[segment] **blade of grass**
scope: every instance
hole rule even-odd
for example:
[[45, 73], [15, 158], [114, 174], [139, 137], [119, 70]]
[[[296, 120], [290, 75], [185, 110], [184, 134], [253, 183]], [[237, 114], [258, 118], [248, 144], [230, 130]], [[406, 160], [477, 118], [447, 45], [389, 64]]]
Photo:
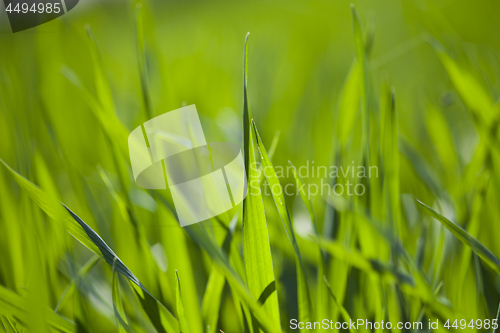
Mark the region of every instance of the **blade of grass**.
[[[347, 311], [337, 300], [331, 289], [330, 285], [325, 275], [323, 278], [323, 284], [325, 284], [330, 295], [336, 305], [339, 309], [343, 319], [345, 320], [343, 321], [349, 323], [352, 321], [351, 317]], [[349, 327], [350, 332], [354, 333], [354, 330]]]
[[[245, 167], [248, 191], [243, 203], [243, 251], [247, 285], [253, 296], [258, 299], [267, 286], [275, 281], [267, 224], [257, 170], [255, 155], [254, 139], [250, 121], [251, 114], [248, 106], [247, 95], [248, 37], [248, 33], [245, 40], [244, 56], [243, 115], [245, 153]], [[277, 293], [275, 291], [262, 306], [273, 321], [275, 325], [279, 327], [280, 319]]]
[[113, 263], [112, 270], [112, 296], [114, 313], [117, 320], [118, 331], [121, 333], [124, 332], [130, 332], [130, 328], [129, 328], [124, 309], [120, 293], [119, 279], [116, 268], [116, 258]]
[[221, 269], [224, 273], [228, 282], [232, 288], [238, 295], [238, 296], [249, 309], [253, 315], [259, 322], [261, 329], [270, 333], [281, 332], [280, 328], [272, 319], [265, 310], [265, 308], [259, 304], [244, 283], [242, 278], [239, 276], [231, 265], [227, 256], [202, 226], [201, 227], [200, 223], [191, 225], [184, 228], [191, 238], [199, 246], [203, 248], [212, 259]]
[[252, 125], [257, 141], [257, 145], [263, 166], [265, 177], [269, 184], [274, 201], [288, 237], [293, 247], [296, 258], [296, 262], [298, 290], [299, 320], [305, 322], [312, 321], [313, 315], [313, 310], [309, 290], [307, 283], [305, 271], [300, 252], [296, 240], [289, 214], [287, 209], [283, 192], [274, 168], [260, 137], [254, 121], [252, 119]]
[[[217, 266], [212, 266], [209, 278], [207, 284], [202, 303], [202, 317], [208, 333], [215, 333], [217, 329], [217, 324], [219, 317], [219, 313], [225, 280], [225, 276], [224, 275]], [[227, 254], [228, 253], [231, 245], [231, 243], [238, 219], [239, 213], [236, 213], [230, 223], [228, 232], [223, 244], [223, 248]]]
[[475, 253], [485, 262], [498, 274], [500, 275], [500, 262], [498, 258], [478, 240], [470, 235], [466, 230], [454, 223], [435, 211], [431, 208], [425, 204], [418, 200], [417, 201], [425, 211], [441, 223], [445, 227], [456, 237], [463, 243], [471, 248], [471, 250]]
[[179, 319], [180, 327], [180, 332], [183, 333], [189, 333], [188, 323], [187, 323], [182, 297], [180, 281], [179, 276], [177, 270], [175, 271], [176, 289], [176, 305], [177, 315]]
[[[51, 197], [41, 189], [16, 172], [1, 159], [0, 161], [10, 172], [19, 185], [28, 195], [46, 214], [57, 222], [62, 224], [65, 228], [73, 237], [106, 262], [112, 267], [115, 259], [117, 270], [128, 279], [140, 288], [144, 293], [139, 297], [148, 301], [149, 306], [146, 312], [156, 329], [164, 332], [168, 331], [177, 332], [178, 323], [176, 318], [160, 303], [156, 300], [128, 268], [123, 263], [95, 231], [91, 228], [78, 216], [63, 204], [59, 204], [56, 199]], [[155, 320], [160, 312], [165, 320], [159, 321]], [[66, 210], [64, 212], [63, 206]]]

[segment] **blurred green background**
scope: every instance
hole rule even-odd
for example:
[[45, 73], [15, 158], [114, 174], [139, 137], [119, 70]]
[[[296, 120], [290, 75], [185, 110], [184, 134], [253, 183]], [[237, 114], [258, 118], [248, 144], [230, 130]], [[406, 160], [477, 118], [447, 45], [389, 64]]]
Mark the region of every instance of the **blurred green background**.
[[[357, 62], [350, 1], [144, 1], [140, 12], [142, 33], [136, 31], [137, 1], [81, 1], [76, 8], [62, 17], [27, 31], [11, 34], [5, 12], [0, 13], [0, 158], [13, 169], [60, 200], [92, 227], [161, 303], [180, 320], [175, 293], [175, 270], [179, 271], [189, 332], [233, 332], [252, 331], [227, 283], [214, 300], [217, 326], [209, 328], [201, 308], [213, 267], [211, 254], [179, 226], [159, 195], [137, 188], [130, 176], [126, 134], [151, 117], [195, 103], [208, 141], [231, 141], [243, 145], [243, 46], [245, 35], [250, 32], [248, 58], [248, 102], [265, 147], [269, 148], [278, 130], [280, 134], [272, 164], [286, 167], [289, 160], [298, 167], [312, 161], [317, 165], [375, 164], [380, 167], [379, 185], [362, 199], [344, 198], [387, 226], [390, 219], [399, 221], [396, 237], [411, 257], [407, 266], [399, 263], [393, 246], [356, 219], [366, 219], [327, 203], [329, 199], [319, 195], [311, 198], [321, 237], [368, 258], [390, 263], [415, 279], [422, 274], [435, 299], [418, 288], [408, 291], [395, 282], [387, 284], [363, 276], [363, 270], [350, 267], [352, 258], [325, 254], [327, 277], [336, 296], [352, 318], [396, 318], [415, 321], [442, 317], [446, 313], [464, 319], [495, 318], [500, 292], [500, 280], [497, 273], [436, 220], [430, 218], [413, 199], [419, 199], [468, 231], [494, 254], [500, 254], [500, 206], [498, 119], [500, 27], [500, 3], [493, 1], [355, 1], [366, 40], [366, 85], [362, 93], [351, 93], [345, 84]], [[94, 256], [55, 224], [20, 189], [6, 167], [0, 169], [0, 285], [29, 301], [20, 306], [29, 319], [21, 320], [10, 303], [0, 297], [0, 316], [5, 330], [41, 332], [47, 329], [43, 311], [65, 300], [58, 312], [84, 331], [107, 332], [123, 329], [112, 309], [112, 269], [101, 262], [90, 272], [76, 272]], [[282, 330], [289, 331], [289, 320], [300, 315], [293, 253], [271, 196], [264, 197]], [[311, 303], [316, 304], [318, 261], [310, 234], [311, 222], [299, 195], [285, 198], [296, 231], [311, 292]], [[388, 160], [383, 147], [384, 81], [395, 90], [397, 157]], [[120, 281], [125, 311], [131, 331], [154, 331], [124, 280]], [[340, 308], [330, 299], [325, 318], [341, 320]], [[232, 243], [241, 253], [242, 227], [239, 219]], [[362, 113], [368, 112], [370, 132], [363, 140]], [[227, 230], [212, 221], [220, 245]], [[374, 159], [367, 161], [362, 142], [367, 139]], [[87, 23], [91, 27], [99, 52], [85, 28]], [[294, 182], [293, 175], [280, 180], [282, 185]], [[306, 178], [305, 183], [320, 183], [320, 177]], [[72, 282], [76, 287], [68, 296], [64, 292]]]

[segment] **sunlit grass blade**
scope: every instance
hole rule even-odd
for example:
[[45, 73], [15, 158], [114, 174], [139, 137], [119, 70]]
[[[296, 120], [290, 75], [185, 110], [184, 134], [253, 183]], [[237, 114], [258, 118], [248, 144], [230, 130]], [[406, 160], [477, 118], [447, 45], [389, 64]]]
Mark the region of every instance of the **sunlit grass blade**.
[[208, 234], [206, 230], [199, 224], [193, 224], [184, 228], [191, 238], [196, 242], [198, 246], [202, 247], [212, 259], [221, 269], [224, 273], [228, 282], [232, 288], [237, 294], [242, 301], [249, 309], [255, 318], [257, 319], [262, 330], [269, 333], [280, 332], [280, 327], [268, 314], [263, 306], [257, 302], [257, 298], [254, 297], [244, 283], [242, 279], [230, 264], [227, 256], [213, 239]]
[[[219, 313], [225, 280], [225, 276], [220, 270], [220, 268], [214, 265], [211, 269], [205, 292], [203, 297], [202, 306], [202, 316], [205, 327], [207, 329], [207, 333], [213, 333], [217, 332], [217, 324], [219, 317]], [[229, 229], [223, 244], [223, 248], [228, 254], [231, 246], [231, 243], [238, 219], [239, 213], [236, 213], [231, 222], [230, 221]]]
[[[270, 146], [269, 151], [269, 156], [270, 160], [272, 160], [278, 144], [280, 137], [280, 131], [276, 131]], [[261, 185], [263, 181], [265, 178], [264, 174], [262, 171], [262, 165], [261, 167], [260, 165], [258, 175], [259, 173], [259, 182]]]
[[[275, 281], [267, 224], [260, 184], [255, 156], [255, 147], [253, 133], [251, 126], [250, 111], [248, 107], [247, 94], [247, 72], [248, 34], [245, 41], [244, 69], [243, 114], [245, 152], [245, 168], [247, 179], [247, 194], [243, 203], [243, 252], [246, 276], [246, 281], [249, 289], [253, 296], [258, 299], [264, 290]], [[275, 326], [280, 326], [280, 322], [277, 291], [272, 294], [262, 306], [274, 322]]]
[[257, 145], [260, 155], [263, 167], [265, 177], [269, 184], [274, 201], [288, 237], [293, 247], [296, 258], [297, 282], [298, 288], [299, 321], [307, 322], [312, 320], [313, 316], [313, 310], [303, 262], [301, 256], [289, 214], [287, 208], [282, 188], [271, 161], [263, 144], [255, 124], [252, 119], [252, 125], [257, 141]]
[[456, 237], [462, 242], [471, 248], [471, 250], [475, 253], [485, 262], [498, 274], [500, 275], [500, 262], [498, 258], [478, 240], [470, 235], [466, 230], [454, 223], [435, 211], [431, 208], [418, 200], [417, 201], [423, 208], [429, 214], [436, 219], [452, 233]]
[[[26, 309], [27, 302], [28, 301], [14, 292], [0, 285], [0, 312], [5, 316], [10, 316], [15, 318], [25, 325], [30, 321], [30, 314]], [[47, 308], [45, 312], [45, 319], [49, 326], [58, 331], [66, 333], [67, 332], [76, 332], [76, 327], [74, 323], [63, 317], [53, 312], [51, 309]]]
[[116, 260], [115, 258], [112, 268], [112, 291], [113, 307], [116, 318], [118, 322], [118, 331], [121, 333], [126, 332], [130, 332], [130, 327], [129, 329], [127, 320], [121, 297], [119, 282], [119, 279], [116, 268]]
[[180, 281], [179, 276], [177, 270], [175, 271], [176, 289], [175, 287], [176, 293], [176, 305], [177, 315], [179, 319], [180, 331], [182, 333], [189, 333], [188, 323], [186, 319], [184, 306], [182, 298], [182, 295]]
[[[152, 321], [160, 310], [161, 311], [167, 324], [166, 329], [175, 332], [178, 324], [176, 318], [162, 305], [153, 297], [135, 276], [122, 262], [96, 232], [90, 227], [78, 216], [63, 204], [58, 203], [57, 200], [46, 193], [41, 189], [16, 172], [2, 160], [0, 160], [11, 173], [18, 184], [28, 195], [46, 214], [57, 222], [62, 224], [67, 231], [77, 240], [110, 265], [112, 267], [116, 258], [116, 270], [136, 285], [143, 291], [142, 297], [147, 300], [150, 305], [149, 310], [153, 308], [156, 314], [146, 312]], [[152, 322], [156, 328], [163, 327], [162, 322]]]

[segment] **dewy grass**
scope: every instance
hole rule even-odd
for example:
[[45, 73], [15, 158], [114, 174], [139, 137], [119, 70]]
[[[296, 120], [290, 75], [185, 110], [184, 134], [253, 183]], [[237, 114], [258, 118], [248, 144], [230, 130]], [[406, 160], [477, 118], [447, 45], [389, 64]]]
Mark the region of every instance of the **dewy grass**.
[[[456, 44], [452, 40], [473, 40], [480, 45], [497, 45], [497, 39], [452, 27], [454, 20], [432, 3], [425, 2], [425, 20], [419, 17], [423, 4], [401, 3], [406, 16], [389, 27], [363, 29], [366, 9], [323, 2], [300, 5], [278, 1], [264, 11], [251, 2], [241, 5], [216, 3], [192, 13], [180, 4], [171, 7], [164, 18], [161, 3], [134, 3], [127, 18], [108, 15], [125, 5], [109, 2], [88, 11], [111, 20], [103, 26], [83, 13], [74, 22], [53, 20], [50, 34], [43, 31], [10, 37], [0, 33], [0, 123], [0, 332], [159, 332], [180, 333], [289, 332], [295, 329], [305, 332], [328, 330], [370, 332], [365, 326], [355, 329], [341, 325], [350, 321], [408, 323], [412, 328], [373, 329], [377, 332], [421, 332], [414, 327], [438, 322], [440, 332], [446, 331], [445, 324], [463, 331], [494, 331], [499, 316], [500, 228], [499, 108], [500, 76], [497, 48]], [[243, 203], [218, 217], [180, 228], [169, 190], [147, 191], [134, 186], [126, 143], [128, 132], [148, 119], [184, 104], [198, 103], [206, 135], [214, 141], [241, 142], [249, 191]], [[316, 162], [315, 166], [376, 168], [378, 177], [361, 177], [353, 172], [341, 172], [328, 184], [362, 184], [367, 190], [361, 195], [307, 193], [303, 190], [324, 180], [322, 176], [302, 177], [299, 170]], [[423, 24], [430, 33], [417, 31], [428, 43], [387, 58], [383, 48], [407, 30]], [[228, 41], [251, 26], [254, 30], [251, 47], [247, 33], [241, 69], [241, 40]], [[475, 22], [477, 31], [488, 28], [498, 10], [492, 9]], [[265, 19], [276, 9], [285, 17], [270, 23]], [[288, 163], [292, 173], [278, 178], [277, 170]], [[390, 61], [371, 67], [371, 54]], [[468, 9], [457, 7], [464, 21], [473, 20]], [[284, 186], [294, 186], [296, 195], [287, 195]], [[388, 8], [370, 3], [379, 13]], [[31, 44], [32, 48], [18, 46], [15, 41]], [[270, 186], [270, 195], [258, 190]], [[247, 12], [254, 22], [247, 26]], [[68, 38], [67, 29], [77, 31]]]

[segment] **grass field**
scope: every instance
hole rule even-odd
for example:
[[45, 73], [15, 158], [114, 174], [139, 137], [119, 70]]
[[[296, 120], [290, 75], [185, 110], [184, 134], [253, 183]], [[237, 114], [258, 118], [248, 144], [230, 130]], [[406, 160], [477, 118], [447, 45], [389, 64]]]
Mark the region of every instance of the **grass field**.
[[[500, 205], [500, 105], [500, 71], [499, 4], [493, 1], [410, 0], [396, 1], [247, 1], [182, 2], [178, 1], [82, 1], [76, 8], [59, 19], [20, 33], [1, 32], [0, 38], [0, 332], [292, 332], [291, 322], [353, 321], [422, 323], [423, 328], [333, 329], [324, 331], [395, 332], [437, 332], [454, 331], [493, 331], [500, 300]], [[126, 138], [133, 129], [156, 116], [192, 103], [198, 108], [206, 140], [239, 143], [245, 158], [249, 194], [241, 205], [215, 218], [181, 228], [169, 190], [145, 190], [134, 184]], [[0, 27], [6, 26], [6, 15], [0, 14]], [[427, 326], [438, 321], [438, 329]], [[303, 328], [303, 332], [324, 330]]]

